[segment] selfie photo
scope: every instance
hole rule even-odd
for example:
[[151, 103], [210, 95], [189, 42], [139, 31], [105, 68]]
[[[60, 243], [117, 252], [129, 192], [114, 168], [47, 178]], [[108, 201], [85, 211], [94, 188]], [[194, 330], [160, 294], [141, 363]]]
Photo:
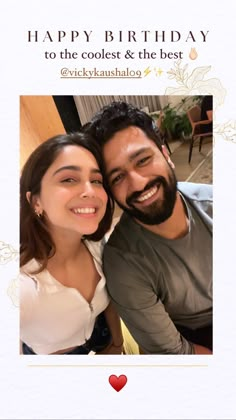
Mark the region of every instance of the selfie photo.
[[212, 192], [213, 96], [120, 96], [20, 96], [20, 342], [20, 354], [25, 355], [100, 355], [158, 355], [213, 354], [212, 251], [213, 197]]

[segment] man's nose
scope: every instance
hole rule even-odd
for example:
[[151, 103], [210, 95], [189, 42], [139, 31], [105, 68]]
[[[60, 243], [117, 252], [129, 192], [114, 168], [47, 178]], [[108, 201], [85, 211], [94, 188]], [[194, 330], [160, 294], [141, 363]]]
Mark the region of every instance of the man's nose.
[[135, 191], [142, 191], [145, 187], [147, 183], [147, 181], [146, 177], [142, 176], [139, 172], [135, 171], [130, 171], [128, 175], [129, 192], [131, 193]]
[[83, 198], [90, 197], [94, 197], [95, 195], [95, 191], [93, 185], [89, 182], [85, 182], [82, 187], [82, 192], [81, 190], [80, 196]]

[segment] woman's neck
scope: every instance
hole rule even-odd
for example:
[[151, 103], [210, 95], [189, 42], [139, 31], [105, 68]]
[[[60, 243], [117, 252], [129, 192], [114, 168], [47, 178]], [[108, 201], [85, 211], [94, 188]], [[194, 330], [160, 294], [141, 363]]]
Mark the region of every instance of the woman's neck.
[[56, 250], [55, 254], [49, 260], [57, 262], [61, 265], [74, 260], [77, 259], [81, 251], [84, 247], [83, 243], [82, 238], [79, 234], [72, 232], [66, 232], [58, 230], [54, 230], [50, 233], [54, 242]]

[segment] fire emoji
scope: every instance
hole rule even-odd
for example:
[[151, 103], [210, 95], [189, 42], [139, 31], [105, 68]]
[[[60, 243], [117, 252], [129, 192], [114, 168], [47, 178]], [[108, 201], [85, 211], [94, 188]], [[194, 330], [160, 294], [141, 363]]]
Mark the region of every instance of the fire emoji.
[[189, 58], [192, 60], [195, 60], [198, 56], [197, 52], [195, 48], [191, 48], [191, 50], [189, 54]]

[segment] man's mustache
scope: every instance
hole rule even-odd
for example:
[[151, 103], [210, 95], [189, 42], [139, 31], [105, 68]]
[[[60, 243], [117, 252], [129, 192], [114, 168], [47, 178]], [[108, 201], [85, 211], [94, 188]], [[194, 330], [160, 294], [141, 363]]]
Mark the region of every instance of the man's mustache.
[[158, 184], [166, 186], [167, 184], [167, 183], [166, 179], [162, 176], [158, 176], [153, 180], [148, 183], [142, 191], [136, 191], [131, 194], [126, 200], [126, 202], [128, 206], [132, 206], [134, 201], [135, 201], [146, 191]]

